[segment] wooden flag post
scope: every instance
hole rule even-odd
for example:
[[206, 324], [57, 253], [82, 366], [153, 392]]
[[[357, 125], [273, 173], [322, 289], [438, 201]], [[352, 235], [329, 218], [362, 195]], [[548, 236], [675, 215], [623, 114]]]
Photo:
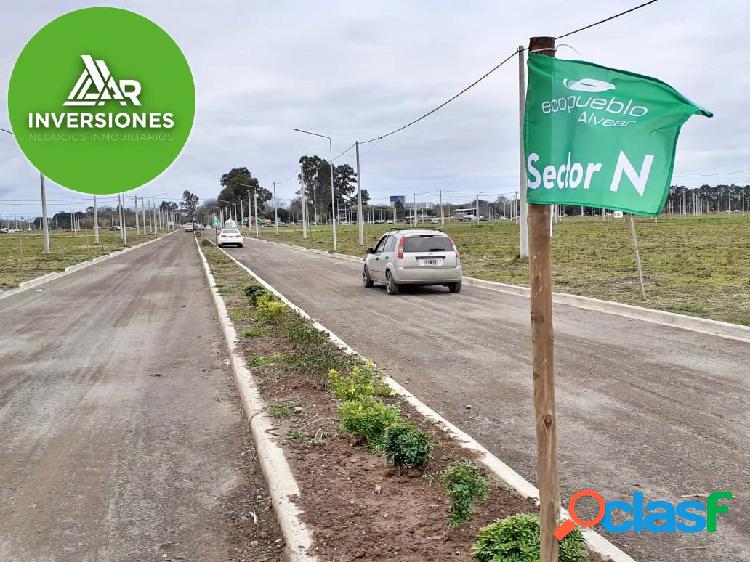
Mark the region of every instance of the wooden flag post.
[[[557, 448], [555, 402], [555, 386], [553, 350], [552, 297], [551, 264], [550, 205], [529, 204], [528, 209], [531, 320], [533, 364], [533, 391], [536, 425], [537, 447], [537, 479], [540, 495], [541, 562], [558, 562], [559, 544], [553, 533], [560, 521], [560, 491], [557, 461]], [[551, 56], [555, 56], [555, 37], [531, 37], [528, 52]]]

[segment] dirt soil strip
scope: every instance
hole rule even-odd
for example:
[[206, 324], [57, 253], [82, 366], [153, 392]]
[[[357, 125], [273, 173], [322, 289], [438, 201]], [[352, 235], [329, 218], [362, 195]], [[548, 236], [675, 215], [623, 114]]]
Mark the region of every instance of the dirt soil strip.
[[[302, 489], [301, 501], [306, 510], [304, 516], [316, 533], [315, 549], [327, 559], [348, 560], [421, 560], [470, 559], [470, 547], [479, 528], [497, 518], [521, 512], [536, 512], [538, 490], [471, 437], [446, 420], [389, 377], [384, 379], [404, 402], [401, 407], [410, 421], [429, 434], [436, 444], [429, 470], [434, 475], [458, 458], [472, 458], [481, 461], [499, 480], [487, 503], [480, 504], [472, 521], [457, 532], [447, 531], [445, 517], [445, 501], [439, 488], [428, 479], [415, 479], [422, 473], [401, 475], [388, 467], [384, 460], [364, 451], [352, 448], [351, 440], [340, 435], [337, 429], [335, 403], [322, 390], [275, 370], [270, 384], [260, 384], [261, 392], [270, 399], [294, 398], [294, 404], [312, 404], [315, 414], [306, 413], [307, 405], [292, 422], [279, 424], [287, 435], [312, 427], [316, 429], [312, 442], [306, 447], [288, 438], [284, 441]], [[224, 255], [303, 318], [308, 320], [346, 354], [366, 359], [246, 266], [219, 248]], [[634, 562], [632, 558], [597, 533], [588, 529], [582, 530], [593, 559], [620, 562]], [[241, 344], [249, 355], [278, 351], [278, 345], [259, 347], [256, 342]], [[388, 537], [387, 541], [368, 545], [367, 536]], [[320, 486], [324, 486], [325, 494], [321, 497]], [[394, 526], [393, 512], [397, 505]], [[325, 497], [335, 493], [340, 497]]]

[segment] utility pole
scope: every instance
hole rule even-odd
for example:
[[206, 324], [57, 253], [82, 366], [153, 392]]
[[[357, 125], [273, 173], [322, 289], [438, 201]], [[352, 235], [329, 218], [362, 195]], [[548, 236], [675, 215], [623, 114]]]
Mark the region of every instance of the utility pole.
[[244, 223], [244, 207], [242, 199], [240, 197], [240, 231]]
[[260, 238], [259, 223], [259, 218], [257, 202], [257, 190], [254, 190], [253, 194], [254, 202], [255, 221], [256, 233], [256, 238]]
[[303, 179], [302, 184], [302, 195], [301, 199], [302, 207], [302, 215], [303, 237], [306, 240], [308, 236], [307, 225], [307, 208], [306, 191], [306, 187]]
[[444, 227], [445, 224], [444, 219], [444, 215], [442, 197], [442, 190], [443, 189], [439, 190], [439, 197], [440, 211], [440, 215], [441, 227]]
[[48, 223], [47, 210], [46, 193], [44, 180], [44, 176], [40, 171], [41, 204], [42, 206], [42, 220], [44, 244], [44, 253], [48, 255], [50, 252], [50, 245]]
[[358, 206], [357, 210], [358, 218], [358, 242], [360, 246], [364, 246], [364, 222], [362, 202], [361, 176], [359, 146], [359, 141], [355, 141], [356, 162], [357, 170], [358, 194]]
[[413, 226], [417, 227], [416, 226], [416, 193], [413, 193], [413, 203], [412, 216], [412, 220]]
[[140, 235], [139, 215], [138, 214], [138, 198], [136, 195], [134, 198], [134, 205], [135, 221], [136, 235]]
[[477, 194], [476, 197], [476, 204], [475, 219], [477, 224], [479, 224], [479, 194]]
[[[528, 207], [531, 323], [532, 340], [533, 390], [536, 426], [537, 448], [537, 479], [540, 495], [540, 562], [558, 562], [559, 544], [553, 533], [559, 524], [560, 514], [560, 493], [557, 454], [557, 434], [555, 404], [554, 347], [552, 316], [551, 244], [550, 229], [550, 205], [529, 204]], [[537, 52], [543, 55], [555, 57], [555, 37], [531, 37], [528, 52]]]
[[155, 196], [152, 196], [152, 222], [154, 229], [154, 233], [157, 234], [158, 232], [158, 226], [156, 220], [156, 213]]
[[125, 230], [124, 228], [123, 217], [122, 198], [122, 194], [118, 193], [118, 214], [120, 230], [120, 235], [121, 239], [125, 244], [124, 234]]
[[276, 197], [276, 183], [274, 180], [273, 185], [274, 210], [274, 213], [275, 234], [278, 238], [279, 234], [278, 213], [278, 201]]
[[97, 245], [100, 242], [99, 235], [98, 214], [96, 194], [93, 197], [93, 215], [95, 242]]
[[519, 123], [520, 157], [519, 179], [520, 201], [520, 258], [528, 257], [528, 225], [527, 186], [527, 179], [524, 144], [524, 135], [523, 131], [525, 114], [526, 82], [525, 73], [525, 62], [524, 49], [521, 44], [518, 48], [519, 78]]

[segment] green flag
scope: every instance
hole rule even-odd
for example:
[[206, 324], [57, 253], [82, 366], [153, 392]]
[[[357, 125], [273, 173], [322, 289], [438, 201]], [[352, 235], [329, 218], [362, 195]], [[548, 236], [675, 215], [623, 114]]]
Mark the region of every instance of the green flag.
[[531, 53], [528, 60], [528, 90], [525, 109], [524, 140], [529, 203], [578, 205], [619, 210], [653, 216], [659, 213], [668, 194], [673, 168], [675, 147], [681, 126], [693, 113], [712, 117], [712, 113], [695, 105], [671, 87], [657, 79], [581, 61], [563, 60]]

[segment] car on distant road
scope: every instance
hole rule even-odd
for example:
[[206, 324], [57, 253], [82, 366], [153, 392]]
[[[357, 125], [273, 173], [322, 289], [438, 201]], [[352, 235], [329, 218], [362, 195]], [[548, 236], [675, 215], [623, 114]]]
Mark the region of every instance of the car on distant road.
[[384, 283], [388, 294], [394, 295], [398, 294], [400, 285], [445, 285], [452, 293], [459, 293], [461, 289], [461, 274], [460, 254], [452, 240], [440, 231], [424, 229], [408, 229], [387, 231], [373, 248], [368, 248], [362, 274], [363, 285], [367, 288], [373, 287], [375, 283]]
[[206, 228], [207, 227], [203, 224], [196, 224], [195, 227], [198, 231], [204, 231]]
[[244, 243], [244, 239], [241, 233], [238, 229], [230, 228], [225, 228], [220, 231], [217, 238], [217, 243], [218, 247], [233, 245], [239, 247], [243, 247]]
[[186, 232], [190, 232], [190, 233], [194, 232], [194, 225], [191, 223], [184, 225], [184, 231]]

